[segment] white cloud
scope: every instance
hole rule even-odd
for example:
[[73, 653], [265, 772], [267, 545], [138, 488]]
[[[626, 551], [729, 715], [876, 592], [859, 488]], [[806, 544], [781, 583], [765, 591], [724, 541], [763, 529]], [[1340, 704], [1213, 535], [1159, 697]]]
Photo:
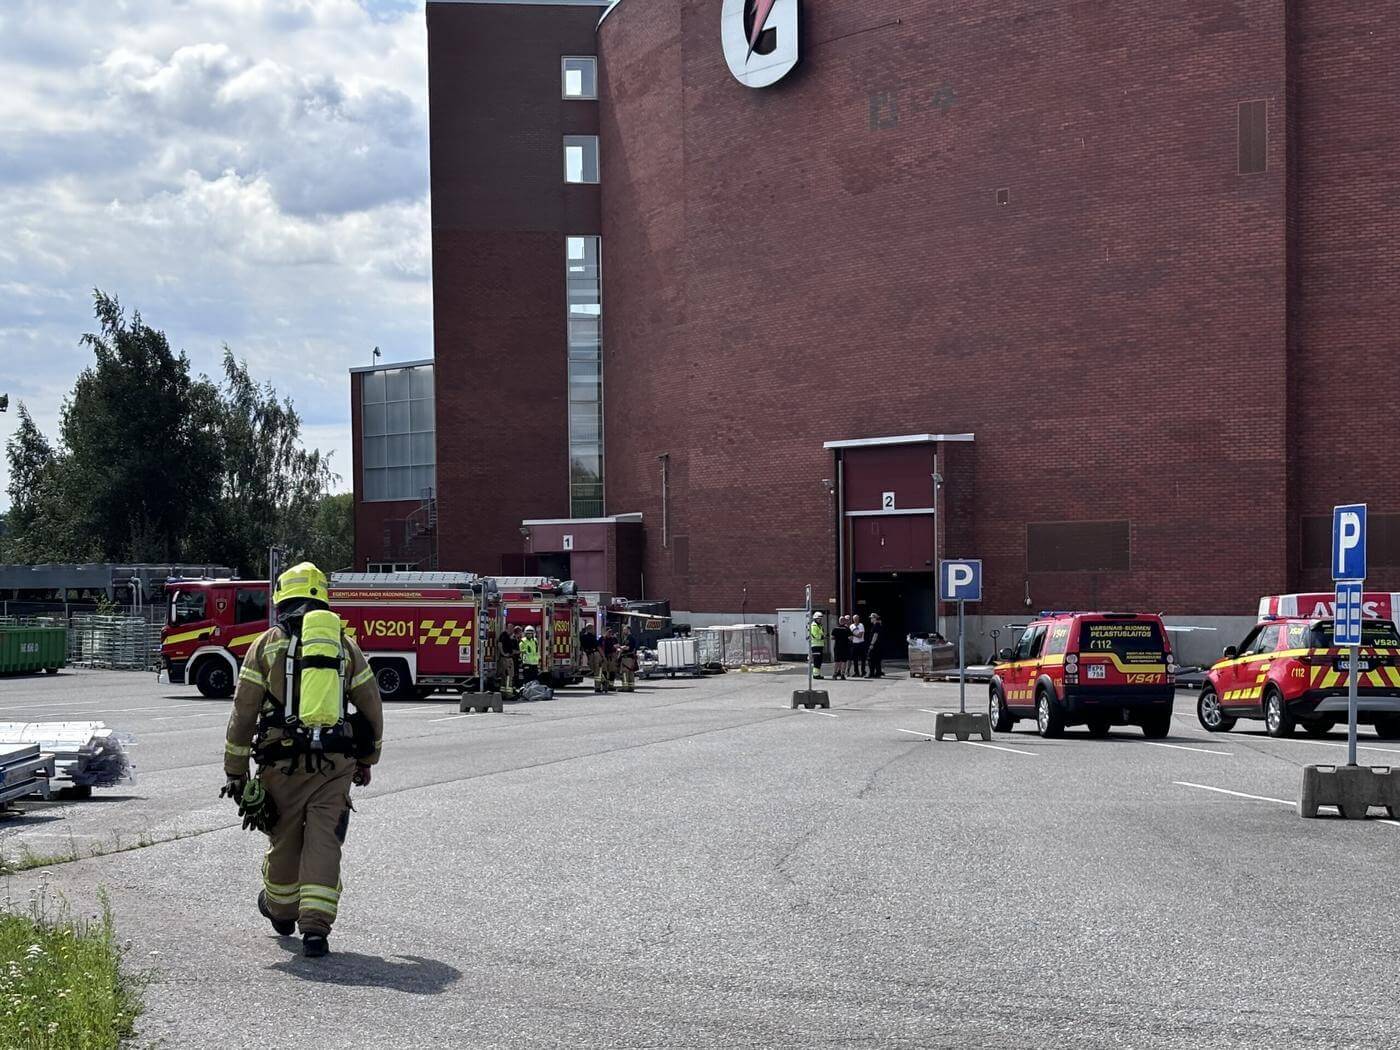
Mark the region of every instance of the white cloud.
[[[63, 396], [88, 358], [77, 338], [93, 327], [90, 293], [95, 286], [117, 295], [189, 353], [197, 370], [215, 373], [224, 342], [294, 399], [307, 424], [308, 441], [336, 453], [336, 469], [348, 480], [350, 471], [347, 367], [364, 363], [373, 344], [384, 348], [388, 360], [431, 356], [427, 183], [425, 31], [420, 8], [380, 0], [227, 0], [5, 0], [0, 13], [0, 179], [0, 384], [53, 435]], [[0, 441], [13, 431], [14, 412], [0, 418]], [[0, 490], [9, 480], [0, 462]]]

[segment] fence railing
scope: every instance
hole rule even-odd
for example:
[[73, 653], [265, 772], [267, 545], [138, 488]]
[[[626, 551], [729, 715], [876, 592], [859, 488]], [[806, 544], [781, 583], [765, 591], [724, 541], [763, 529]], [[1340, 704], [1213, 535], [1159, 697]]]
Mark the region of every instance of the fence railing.
[[142, 615], [101, 615], [90, 612], [65, 612], [59, 611], [26, 615], [0, 615], [0, 623], [41, 626], [62, 626], [67, 628], [68, 653], [67, 660], [69, 666], [122, 670], [154, 670], [159, 667], [161, 622]]

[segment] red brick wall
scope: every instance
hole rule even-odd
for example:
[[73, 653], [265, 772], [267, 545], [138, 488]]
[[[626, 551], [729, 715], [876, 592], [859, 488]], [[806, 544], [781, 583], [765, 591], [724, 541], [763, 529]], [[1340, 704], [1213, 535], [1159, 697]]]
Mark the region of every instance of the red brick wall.
[[[745, 583], [752, 608], [799, 605], [805, 581], [830, 590], [835, 556], [823, 440], [923, 432], [975, 432], [974, 458], [951, 479], [976, 477], [976, 507], [960, 554], [985, 558], [990, 611], [1019, 609], [1027, 583], [1039, 604], [1103, 604], [1222, 614], [1252, 611], [1259, 594], [1286, 583], [1288, 460], [1284, 92], [1286, 63], [1283, 5], [1271, 0], [1125, 4], [806, 0], [805, 64], [778, 87], [752, 92], [729, 77], [719, 45], [717, 4], [708, 0], [627, 0], [600, 27], [609, 510], [646, 513], [648, 594], [666, 594], [680, 610], [732, 610]], [[1133, 571], [1026, 579], [1026, 522], [1131, 519]], [[1236, 175], [1235, 104], [1270, 99], [1269, 172]], [[671, 547], [661, 547], [658, 454], [670, 453]], [[1391, 83], [1378, 44], [1374, 88]]]
[[[1332, 5], [1321, 0], [1299, 0], [1290, 4], [1298, 145], [1295, 155], [1294, 234], [1296, 289], [1290, 320], [1291, 432], [1299, 515], [1329, 515], [1334, 503], [1369, 502], [1371, 514], [1400, 512], [1400, 473], [1390, 464], [1400, 393], [1400, 217], [1400, 172], [1392, 160], [1400, 151], [1400, 30], [1393, 5], [1379, 1]], [[1323, 565], [1297, 575], [1299, 589], [1331, 590], [1330, 574]], [[1371, 576], [1380, 590], [1400, 582], [1400, 567], [1375, 565]], [[1356, 446], [1348, 449], [1341, 427], [1354, 423]], [[1296, 547], [1290, 567], [1298, 565]]]
[[430, 93], [430, 124], [439, 505], [441, 569], [497, 573], [504, 553], [519, 555], [521, 519], [561, 517], [568, 514], [565, 235], [599, 233], [598, 188], [563, 183], [563, 135], [597, 132], [597, 102], [562, 100], [560, 60], [564, 54], [594, 54], [599, 8], [428, 3], [427, 9]]

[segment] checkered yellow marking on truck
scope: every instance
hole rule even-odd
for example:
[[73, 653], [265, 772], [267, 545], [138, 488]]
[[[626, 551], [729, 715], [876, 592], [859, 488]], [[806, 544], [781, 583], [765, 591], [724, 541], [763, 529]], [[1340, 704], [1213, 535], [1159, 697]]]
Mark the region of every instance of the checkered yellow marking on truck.
[[453, 618], [440, 623], [434, 620], [421, 620], [419, 643], [425, 645], [430, 643], [441, 646], [466, 643], [470, 644], [473, 626], [470, 622], [461, 624]]

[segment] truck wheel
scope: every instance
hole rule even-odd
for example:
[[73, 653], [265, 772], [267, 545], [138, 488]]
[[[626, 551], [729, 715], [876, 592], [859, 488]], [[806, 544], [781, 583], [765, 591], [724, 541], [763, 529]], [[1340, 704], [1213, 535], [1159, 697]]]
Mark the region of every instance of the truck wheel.
[[1321, 719], [1303, 723], [1304, 733], [1311, 738], [1324, 738], [1330, 734], [1337, 724], [1333, 719]]
[[1169, 736], [1171, 728], [1171, 709], [1161, 712], [1153, 712], [1147, 715], [1142, 724], [1143, 735], [1148, 739], [1163, 739]]
[[1210, 732], [1228, 732], [1236, 725], [1236, 719], [1225, 716], [1219, 702], [1219, 698], [1214, 687], [1208, 684], [1203, 689], [1198, 700], [1197, 708], [1198, 720], [1202, 727]]
[[989, 706], [989, 718], [992, 728], [996, 732], [1006, 733], [1011, 731], [1016, 721], [1011, 715], [998, 689], [994, 688], [990, 691]]
[[1264, 707], [1266, 729], [1269, 736], [1281, 738], [1292, 737], [1296, 722], [1288, 711], [1284, 699], [1279, 691], [1272, 686], [1265, 692]]
[[55, 667], [47, 667], [43, 669], [46, 674], [55, 675], [59, 672], [59, 668]]
[[1056, 738], [1063, 735], [1065, 726], [1062, 712], [1060, 712], [1052, 697], [1043, 688], [1037, 692], [1036, 708], [1037, 712], [1037, 723], [1040, 734], [1043, 738]]
[[1395, 740], [1400, 739], [1400, 716], [1391, 715], [1378, 717], [1374, 727], [1377, 736], [1384, 740]]
[[196, 688], [204, 697], [214, 699], [224, 699], [233, 696], [235, 682], [233, 673], [224, 660], [211, 656], [201, 660], [195, 679]]
[[379, 660], [372, 663], [382, 700], [390, 701], [410, 698], [415, 692], [406, 662], [399, 660]]

